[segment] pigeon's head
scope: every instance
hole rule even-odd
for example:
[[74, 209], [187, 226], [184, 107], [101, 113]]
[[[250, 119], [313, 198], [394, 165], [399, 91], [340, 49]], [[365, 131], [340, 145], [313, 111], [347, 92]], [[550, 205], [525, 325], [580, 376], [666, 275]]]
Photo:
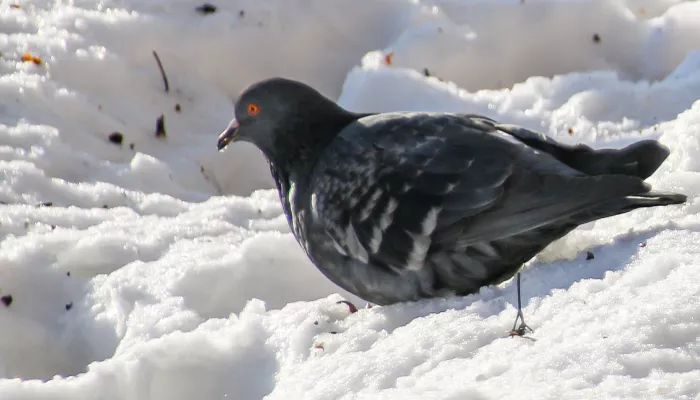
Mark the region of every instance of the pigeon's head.
[[246, 141], [255, 145], [270, 157], [281, 152], [288, 152], [292, 143], [302, 143], [306, 140], [314, 140], [315, 131], [327, 121], [333, 121], [334, 117], [350, 114], [311, 87], [298, 81], [281, 78], [271, 78], [254, 84], [244, 90], [235, 103], [235, 117], [220, 135], [217, 144], [219, 151], [234, 141]]

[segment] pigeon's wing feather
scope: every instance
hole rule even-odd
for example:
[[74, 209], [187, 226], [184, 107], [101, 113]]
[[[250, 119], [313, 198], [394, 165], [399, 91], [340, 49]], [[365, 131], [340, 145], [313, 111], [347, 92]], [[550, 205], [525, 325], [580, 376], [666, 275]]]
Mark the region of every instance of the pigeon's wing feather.
[[[448, 115], [412, 114], [407, 115], [389, 114], [364, 118], [346, 128], [324, 152], [315, 168], [309, 185], [313, 218], [316, 224], [326, 231], [341, 253], [360, 261], [398, 270], [423, 268], [427, 256], [434, 250], [451, 251], [475, 242], [513, 235], [548, 223], [609, 199], [642, 190], [641, 181], [636, 178], [613, 182], [606, 177], [588, 177], [566, 167], [547, 154], [502, 138], [489, 120]], [[587, 187], [593, 183], [603, 190]]]
[[638, 141], [620, 149], [594, 149], [582, 144], [571, 146], [559, 143], [544, 134], [532, 131], [519, 126], [507, 124], [499, 124], [494, 121], [489, 120], [497, 130], [508, 134], [530, 147], [547, 153], [568, 166], [589, 175], [618, 174], [634, 176], [644, 179], [648, 177], [656, 171], [670, 153], [666, 147], [654, 140], [646, 140]]

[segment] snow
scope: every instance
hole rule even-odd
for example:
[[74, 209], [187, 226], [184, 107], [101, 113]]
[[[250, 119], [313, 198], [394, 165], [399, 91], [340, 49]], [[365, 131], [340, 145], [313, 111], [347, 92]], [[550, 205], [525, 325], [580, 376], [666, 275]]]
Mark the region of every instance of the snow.
[[[217, 13], [202, 15], [193, 10], [202, 3], [189, 0], [19, 1], [0, 4], [0, 168], [0, 298], [0, 351], [0, 399], [430, 399], [699, 399], [700, 387], [700, 106], [700, 2], [673, 0], [371, 0], [247, 0], [219, 3]], [[472, 296], [368, 308], [351, 315], [340, 299], [366, 304], [333, 285], [312, 266], [291, 235], [263, 158], [257, 150], [241, 142], [217, 153], [215, 139], [231, 118], [231, 102], [247, 84], [276, 74], [303, 80], [355, 111], [429, 110], [479, 113], [546, 133], [565, 143], [617, 148], [650, 137], [669, 146], [672, 155], [648, 181], [657, 189], [688, 194], [687, 205], [640, 210], [583, 226], [552, 245], [525, 267], [522, 279], [526, 320], [535, 330], [530, 339], [506, 337], [515, 316], [515, 285], [510, 281]], [[151, 51], [159, 52], [171, 89], [167, 94]], [[156, 119], [163, 114], [167, 136], [155, 137]], [[20, 61], [25, 51], [41, 58], [41, 65]], [[121, 146], [106, 139], [115, 131], [123, 134]]]

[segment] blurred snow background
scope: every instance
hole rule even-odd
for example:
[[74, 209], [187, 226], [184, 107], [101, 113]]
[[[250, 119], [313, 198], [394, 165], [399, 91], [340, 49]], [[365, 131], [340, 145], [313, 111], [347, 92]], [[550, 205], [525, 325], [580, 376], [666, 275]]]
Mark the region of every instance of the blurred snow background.
[[[700, 2], [672, 0], [354, 0], [244, 0], [215, 3], [217, 12], [204, 14], [194, 10], [203, 3], [190, 0], [0, 0], [0, 378], [0, 399], [408, 399], [696, 399], [700, 386], [700, 102]], [[302, 79], [354, 111], [424, 110], [474, 112], [542, 131], [564, 143], [583, 143], [597, 147], [619, 147], [644, 138], [659, 139], [673, 154], [649, 181], [658, 189], [682, 192], [690, 197], [685, 206], [641, 210], [584, 226], [548, 248], [523, 272], [524, 309], [536, 340], [505, 338], [515, 316], [515, 287], [511, 283], [483, 289], [478, 295], [367, 309], [350, 315], [341, 298], [362, 302], [332, 285], [310, 264], [290, 234], [261, 154], [243, 142], [217, 153], [215, 139], [231, 118], [233, 100], [246, 85], [271, 75]], [[166, 94], [152, 51], [156, 49], [169, 78], [170, 91]], [[162, 114], [167, 134], [156, 138], [156, 121]]]

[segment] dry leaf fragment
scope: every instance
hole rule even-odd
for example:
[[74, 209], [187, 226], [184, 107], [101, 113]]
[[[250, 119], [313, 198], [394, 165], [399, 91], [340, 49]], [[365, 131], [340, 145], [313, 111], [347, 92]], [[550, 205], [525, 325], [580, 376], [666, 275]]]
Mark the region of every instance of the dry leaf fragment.
[[385, 57], [384, 62], [385, 60], [386, 65], [392, 65], [393, 55], [394, 57], [394, 52], [391, 52], [385, 55]]
[[41, 58], [33, 55], [29, 52], [25, 52], [22, 56], [21, 60], [24, 62], [32, 62], [37, 65], [41, 65], [43, 62]]

